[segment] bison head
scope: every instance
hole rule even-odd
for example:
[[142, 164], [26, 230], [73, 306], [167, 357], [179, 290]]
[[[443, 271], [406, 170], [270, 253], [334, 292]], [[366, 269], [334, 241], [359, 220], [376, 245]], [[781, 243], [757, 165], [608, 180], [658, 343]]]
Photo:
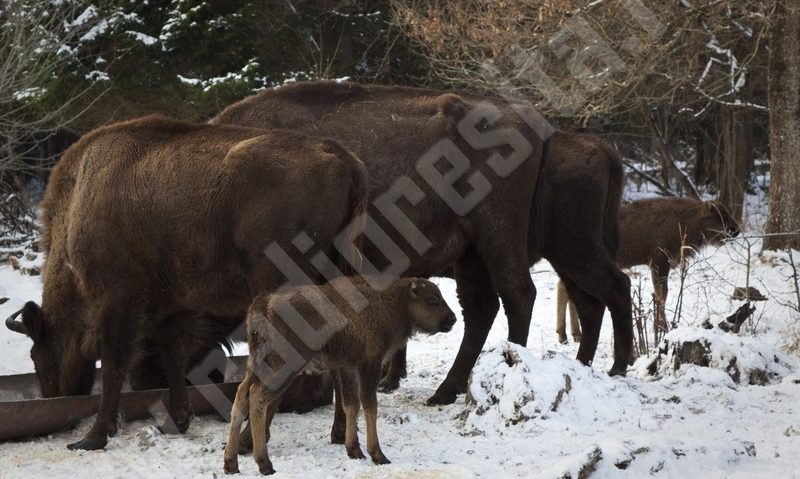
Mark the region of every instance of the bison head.
[[740, 229], [738, 223], [734, 218], [726, 206], [721, 201], [708, 201], [703, 204], [704, 208], [704, 213], [702, 217], [702, 231], [708, 242], [715, 244], [721, 243], [724, 239], [736, 237], [740, 234]]
[[424, 279], [415, 279], [409, 284], [407, 312], [412, 318], [417, 329], [429, 334], [440, 332], [447, 332], [451, 330], [456, 321], [456, 317], [443, 298], [439, 289], [434, 283]]
[[[57, 327], [57, 323], [53, 321], [48, 322], [43, 310], [34, 302], [27, 302], [23, 308], [10, 316], [5, 322], [8, 329], [29, 336], [33, 341], [31, 354], [40, 388], [43, 397], [50, 397], [89, 394], [94, 380], [95, 360], [85, 358], [81, 352], [81, 339], [77, 331], [70, 331]], [[16, 319], [21, 315], [21, 320]]]

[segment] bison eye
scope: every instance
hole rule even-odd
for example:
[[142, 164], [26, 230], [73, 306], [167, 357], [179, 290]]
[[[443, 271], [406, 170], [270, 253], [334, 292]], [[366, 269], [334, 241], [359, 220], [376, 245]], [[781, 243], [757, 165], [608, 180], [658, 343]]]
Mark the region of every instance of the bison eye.
[[438, 300], [435, 298], [429, 298], [426, 300], [426, 304], [430, 306], [437, 306], [438, 304]]

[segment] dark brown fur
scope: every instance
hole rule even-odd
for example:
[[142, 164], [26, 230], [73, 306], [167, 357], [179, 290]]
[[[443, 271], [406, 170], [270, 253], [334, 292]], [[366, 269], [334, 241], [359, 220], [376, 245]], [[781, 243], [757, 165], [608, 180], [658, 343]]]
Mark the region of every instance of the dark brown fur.
[[[726, 238], [739, 235], [739, 226], [725, 206], [719, 201], [703, 202], [687, 198], [662, 198], [638, 201], [622, 206], [619, 212], [620, 245], [617, 262], [623, 269], [642, 264], [650, 266], [656, 301], [656, 327], [663, 328], [667, 325], [664, 307], [668, 290], [668, 277], [671, 267], [676, 266], [681, 257], [681, 248], [687, 246], [683, 255], [685, 259], [691, 258], [699, 249], [708, 244], [718, 245]], [[558, 289], [557, 333], [561, 342], [566, 342], [565, 323], [567, 296], [560, 283]], [[578, 321], [580, 314], [570, 309], [572, 338], [580, 338], [581, 330]]]
[[[594, 319], [597, 307], [611, 306], [620, 338], [614, 370], [622, 373], [631, 355], [632, 335], [630, 316], [629, 283], [613, 262], [616, 209], [621, 199], [622, 169], [618, 156], [602, 142], [585, 136], [562, 135], [551, 158], [574, 159], [574, 167], [557, 161], [541, 170], [544, 145], [539, 134], [551, 134], [542, 128], [532, 129], [512, 105], [497, 99], [425, 89], [317, 82], [270, 89], [228, 107], [211, 122], [261, 127], [285, 127], [332, 136], [364, 158], [371, 177], [370, 192], [377, 199], [405, 175], [424, 192], [424, 198], [415, 204], [403, 200], [398, 204], [414, 226], [434, 245], [420, 255], [405, 239], [410, 229], [394, 227], [373, 204], [369, 214], [411, 260], [403, 275], [417, 276], [454, 275], [465, 320], [465, 335], [452, 368], [428, 404], [453, 403], [457, 393], [465, 391], [469, 373], [482, 348], [502, 299], [508, 319], [510, 341], [526, 344], [535, 292], [528, 268], [542, 257], [553, 258], [563, 276], [573, 279], [572, 288], [585, 292]], [[472, 163], [455, 188], [463, 193], [472, 190], [463, 179], [478, 170], [491, 182], [492, 192], [464, 217], [454, 213], [417, 173], [414, 167], [430, 146], [443, 138], [450, 138]], [[494, 124], [480, 125], [483, 132], [494, 133], [506, 128], [517, 130], [532, 146], [526, 161], [509, 175], [501, 178], [486, 165], [492, 154], [510, 155], [511, 147], [501, 142], [486, 148], [472, 148], [458, 131], [459, 122], [482, 101], [492, 102], [503, 114]], [[398, 360], [386, 380], [389, 388], [396, 387], [404, 366]], [[590, 363], [596, 346], [587, 341], [578, 358]], [[590, 243], [579, 258], [558, 245], [586, 246], [582, 242]], [[588, 264], [592, 270], [591, 279], [583, 280], [583, 267]], [[565, 202], [574, 210], [548, 210]], [[370, 259], [380, 255], [367, 248], [364, 255]], [[569, 152], [574, 143], [583, 149], [579, 152]], [[550, 199], [544, 199], [543, 189], [549, 189]], [[532, 109], [521, 107], [527, 117]]]
[[[254, 458], [263, 474], [272, 474], [274, 470], [267, 454], [270, 425], [279, 403], [290, 382], [273, 391], [259, 379], [269, 377], [268, 368], [284, 362], [272, 359], [276, 330], [291, 342], [297, 339], [278, 311], [282, 303], [290, 303], [317, 332], [330, 328], [331, 337], [319, 349], [311, 348], [299, 368], [310, 362], [317, 368], [330, 368], [338, 379], [337, 402], [342, 401], [346, 417], [345, 444], [349, 458], [363, 458], [356, 431], [359, 404], [363, 407], [367, 426], [367, 448], [375, 464], [389, 464], [380, 447], [376, 429], [377, 407], [377, 389], [383, 362], [404, 345], [415, 330], [431, 334], [450, 330], [455, 322], [455, 316], [442, 297], [436, 285], [424, 279], [410, 278], [398, 280], [381, 292], [374, 291], [362, 278], [345, 277], [320, 287], [306, 286], [293, 291], [260, 296], [254, 300], [247, 317], [248, 341], [250, 352], [247, 375], [239, 387], [231, 414], [231, 423], [225, 451], [225, 473], [237, 473], [241, 426], [249, 414]], [[349, 283], [367, 300], [367, 307], [356, 313], [351, 307], [353, 295], [346, 293], [347, 301], [335, 291], [336, 286]], [[325, 296], [344, 316], [344, 324], [332, 328], [328, 311], [316, 297]]]
[[291, 245], [296, 233], [306, 230], [320, 248], [328, 248], [337, 234], [363, 211], [366, 201], [366, 173], [360, 161], [334, 142], [287, 131], [264, 131], [233, 126], [195, 125], [155, 116], [115, 124], [90, 132], [69, 149], [53, 171], [44, 202], [44, 244], [47, 255], [42, 308], [29, 301], [24, 308], [22, 324], [33, 340], [32, 356], [44, 396], [88, 394], [94, 374], [94, 361], [103, 360], [103, 394], [97, 419], [84, 440], [70, 447], [95, 450], [106, 445], [108, 433], [115, 429], [120, 387], [140, 345], [151, 342], [171, 388], [170, 411], [181, 429], [189, 425], [184, 375], [190, 356], [208, 347], [207, 340], [234, 328], [255, 296], [283, 285], [285, 278], [263, 252], [275, 240], [297, 264], [308, 266], [306, 258]]
[[548, 260], [566, 285], [583, 320], [584, 332], [576, 358], [586, 364], [591, 363], [597, 348], [604, 310], [607, 306], [612, 316], [614, 335], [614, 360], [610, 373], [624, 375], [628, 365], [633, 359], [633, 334], [629, 279], [616, 264], [618, 241], [617, 217], [621, 201], [624, 177], [621, 160], [613, 148], [602, 140], [591, 135], [559, 132], [551, 138], [543, 178], [542, 204], [544, 227], [544, 248], [540, 257], [531, 254], [532, 263], [542, 257]]

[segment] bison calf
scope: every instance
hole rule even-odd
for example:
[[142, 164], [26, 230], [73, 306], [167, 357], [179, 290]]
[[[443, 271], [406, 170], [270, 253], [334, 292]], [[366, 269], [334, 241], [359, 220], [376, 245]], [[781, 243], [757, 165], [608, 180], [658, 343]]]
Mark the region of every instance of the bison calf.
[[[671, 268], [677, 264], [681, 256], [681, 248], [685, 246], [684, 257], [689, 258], [700, 248], [708, 244], [720, 244], [724, 238], [738, 236], [739, 226], [726, 207], [719, 201], [703, 202], [687, 198], [659, 198], [634, 202], [621, 207], [619, 213], [619, 241], [618, 264], [624, 268], [640, 265], [650, 265], [656, 304], [656, 328], [666, 328], [665, 302], [668, 290], [668, 276]], [[557, 292], [557, 332], [560, 342], [567, 343], [565, 319], [567, 306], [569, 302], [571, 332], [575, 341], [580, 341], [581, 332], [576, 311], [570, 302], [563, 284], [559, 281]]]
[[410, 278], [398, 280], [381, 292], [376, 291], [362, 278], [344, 277], [322, 286], [307, 286], [280, 293], [258, 296], [252, 304], [246, 319], [249, 350], [248, 371], [237, 392], [231, 415], [231, 423], [224, 455], [225, 473], [238, 473], [238, 454], [241, 426], [249, 413], [255, 460], [262, 474], [272, 474], [274, 470], [267, 454], [266, 444], [269, 439], [269, 428], [282, 396], [293, 378], [303, 369], [329, 368], [337, 377], [337, 400], [342, 400], [346, 417], [345, 444], [349, 458], [364, 458], [358, 440], [356, 427], [359, 405], [363, 406], [367, 425], [367, 447], [374, 464], [389, 463], [380, 448], [376, 429], [377, 407], [377, 390], [383, 362], [404, 345], [415, 330], [430, 334], [449, 331], [456, 321], [453, 311], [448, 307], [436, 285], [424, 279]]

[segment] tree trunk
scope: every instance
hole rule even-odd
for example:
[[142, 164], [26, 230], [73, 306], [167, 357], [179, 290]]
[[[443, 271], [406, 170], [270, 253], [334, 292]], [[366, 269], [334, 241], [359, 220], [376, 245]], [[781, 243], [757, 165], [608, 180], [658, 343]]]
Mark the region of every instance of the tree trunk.
[[786, 235], [767, 236], [764, 242], [764, 249], [782, 249], [787, 248], [800, 249], [800, 155], [800, 90], [800, 3], [795, 0], [777, 0], [770, 40], [769, 71], [769, 92], [771, 168], [769, 194], [769, 214], [766, 226], [766, 234], [795, 233]]
[[706, 185], [709, 181], [709, 164], [711, 159], [709, 154], [710, 148], [709, 149], [710, 140], [706, 132], [707, 128], [704, 121], [694, 132], [695, 148], [696, 157], [695, 158], [695, 166], [693, 174], [693, 180], [696, 185]]
[[722, 149], [717, 177], [719, 188], [719, 199], [727, 206], [737, 219], [741, 221], [743, 212], [743, 207], [747, 177], [753, 163], [752, 152], [752, 128], [751, 113], [746, 107], [734, 107], [722, 106], [719, 113], [721, 134], [720, 140]]

